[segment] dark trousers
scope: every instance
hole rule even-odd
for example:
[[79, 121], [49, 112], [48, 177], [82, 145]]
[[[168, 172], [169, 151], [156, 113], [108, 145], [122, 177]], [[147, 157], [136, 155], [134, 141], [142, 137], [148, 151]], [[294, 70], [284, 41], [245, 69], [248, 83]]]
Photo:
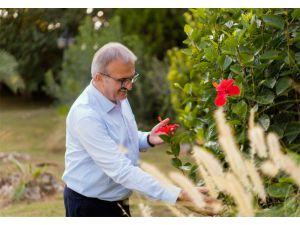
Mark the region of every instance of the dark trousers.
[[131, 216], [129, 208], [128, 200], [118, 201], [113, 201], [113, 202], [101, 200], [94, 198], [87, 197], [80, 194], [65, 186], [64, 193], [64, 203], [66, 211], [66, 217], [127, 217]]

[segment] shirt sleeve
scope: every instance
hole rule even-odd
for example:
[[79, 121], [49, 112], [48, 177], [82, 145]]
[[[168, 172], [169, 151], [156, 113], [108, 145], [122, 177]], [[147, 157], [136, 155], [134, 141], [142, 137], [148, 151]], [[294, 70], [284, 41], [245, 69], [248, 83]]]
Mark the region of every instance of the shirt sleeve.
[[139, 145], [139, 147], [140, 151], [144, 151], [143, 152], [147, 150], [150, 147], [152, 147], [148, 144], [147, 137], [150, 133], [151, 132], [146, 132], [138, 131]]
[[[80, 141], [90, 156], [103, 171], [106, 174], [116, 182], [128, 189], [137, 191], [155, 199], [161, 200], [169, 203], [174, 204], [179, 196], [181, 189], [172, 185], [166, 188], [150, 175], [138, 167], [134, 166], [128, 158], [118, 149], [117, 145], [109, 135], [109, 134], [104, 123], [92, 117], [84, 117], [79, 120], [74, 127]], [[139, 146], [146, 146], [146, 144], [142, 142], [147, 135], [144, 133]]]

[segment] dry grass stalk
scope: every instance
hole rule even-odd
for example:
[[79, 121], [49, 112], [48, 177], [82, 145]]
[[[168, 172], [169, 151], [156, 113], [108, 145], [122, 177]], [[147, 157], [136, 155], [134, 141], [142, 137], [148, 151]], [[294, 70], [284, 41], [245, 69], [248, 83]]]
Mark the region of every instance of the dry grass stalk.
[[191, 197], [193, 202], [196, 206], [196, 207], [200, 208], [200, 209], [205, 207], [204, 195], [198, 192], [197, 188], [194, 185], [189, 179], [180, 174], [176, 172], [171, 172], [169, 175], [171, 179], [186, 191]]
[[300, 175], [299, 177], [300, 171], [300, 167], [298, 167], [294, 161], [287, 156], [282, 153], [280, 149], [280, 143], [279, 143], [277, 135], [273, 133], [270, 133], [267, 137], [267, 142], [268, 144], [271, 157], [276, 166], [283, 170], [290, 175], [299, 187], [300, 187]]
[[239, 216], [254, 216], [254, 210], [252, 206], [252, 196], [245, 190], [243, 186], [233, 173], [227, 173], [225, 179], [225, 188], [227, 193], [233, 197], [237, 205], [239, 212]]
[[268, 157], [267, 148], [265, 140], [264, 131], [260, 126], [256, 126], [251, 129], [248, 130], [248, 134], [251, 146], [252, 159], [254, 157], [255, 153], [261, 158], [266, 158]]
[[[222, 166], [218, 160], [204, 149], [200, 147], [194, 145], [193, 150], [193, 156], [199, 166], [204, 166], [214, 183], [218, 190], [221, 191], [224, 189], [222, 185], [224, 177], [223, 169]], [[204, 173], [200, 173], [204, 176], [206, 175]], [[207, 182], [210, 183], [210, 181]], [[214, 190], [214, 188], [211, 189]]]
[[248, 173], [244, 163], [243, 164], [243, 159], [234, 140], [234, 138], [231, 130], [229, 125], [227, 125], [222, 109], [221, 107], [220, 109], [216, 110], [215, 114], [215, 118], [217, 123], [217, 127], [219, 132], [219, 142], [226, 156], [226, 160], [228, 161], [233, 172], [238, 176], [242, 183], [245, 187], [249, 187], [250, 185], [249, 181], [247, 177]]
[[140, 165], [142, 169], [154, 176], [156, 178], [163, 184], [161, 185], [167, 186], [172, 185], [172, 183], [168, 177], [166, 176], [161, 172], [154, 166], [150, 164], [143, 161]]
[[141, 215], [144, 217], [152, 217], [152, 214], [153, 212], [151, 208], [143, 203], [139, 203], [138, 205], [141, 212]]
[[[218, 193], [220, 189], [219, 190], [216, 184], [213, 180], [213, 178], [209, 175], [207, 171], [202, 165], [197, 165], [199, 166], [199, 170], [201, 174], [203, 179], [205, 182], [205, 184], [209, 191], [209, 195], [213, 197], [213, 198], [217, 198], [218, 197]], [[220, 184], [219, 186], [221, 186]]]
[[122, 214], [127, 217], [130, 217], [126, 211], [119, 202], [118, 204], [117, 202], [118, 207], [122, 210]]
[[250, 116], [249, 117], [248, 124], [249, 128], [247, 129], [251, 129], [254, 128], [255, 122], [254, 121], [255, 115], [255, 111], [253, 107], [250, 111]]
[[277, 174], [279, 170], [277, 166], [270, 160], [266, 160], [268, 161], [263, 162], [261, 166], [260, 167], [261, 171], [266, 175], [271, 177], [275, 177]]
[[249, 161], [247, 160], [246, 159], [245, 164], [249, 173], [250, 179], [253, 186], [253, 191], [258, 194], [259, 198], [263, 200], [265, 203], [266, 199], [266, 194], [263, 183], [259, 174], [256, 169], [255, 164], [253, 161]]
[[168, 204], [165, 204], [168, 209], [177, 217], [185, 217], [188, 216], [184, 214], [179, 210], [175, 207]]

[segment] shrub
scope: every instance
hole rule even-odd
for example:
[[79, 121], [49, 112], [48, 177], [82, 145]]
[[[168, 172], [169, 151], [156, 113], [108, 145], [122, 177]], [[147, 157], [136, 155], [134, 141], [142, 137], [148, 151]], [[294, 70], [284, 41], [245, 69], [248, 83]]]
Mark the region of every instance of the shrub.
[[17, 69], [18, 63], [14, 57], [10, 54], [2, 50], [0, 50], [0, 82], [4, 83], [10, 90], [16, 94], [19, 91], [23, 90], [25, 86], [23, 80], [19, 74]]
[[276, 131], [287, 151], [299, 152], [300, 136], [299, 109], [299, 81], [300, 49], [299, 36], [300, 10], [296, 9], [193, 9], [185, 15], [186, 20], [185, 31], [188, 37], [184, 42], [188, 47], [184, 49], [174, 49], [168, 52], [171, 63], [168, 78], [172, 84], [171, 89], [173, 106], [177, 113], [179, 119], [187, 130], [186, 136], [191, 141], [198, 140], [218, 155], [219, 147], [216, 141], [216, 127], [211, 114], [216, 108], [215, 104], [216, 92], [213, 82], [220, 83], [221, 80], [233, 78], [241, 90], [241, 94], [237, 97], [230, 98], [225, 107], [230, 124], [234, 126], [238, 137], [238, 142], [241, 146], [241, 151], [248, 152], [249, 148], [246, 137], [247, 123], [246, 119], [249, 114], [249, 109], [253, 107], [257, 109], [256, 118], [266, 131]]

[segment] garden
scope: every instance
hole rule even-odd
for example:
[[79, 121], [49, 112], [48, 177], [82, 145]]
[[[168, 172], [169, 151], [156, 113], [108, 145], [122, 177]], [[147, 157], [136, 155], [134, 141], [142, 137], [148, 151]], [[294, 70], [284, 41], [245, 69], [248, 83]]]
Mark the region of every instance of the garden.
[[[128, 96], [140, 130], [148, 130], [164, 118], [171, 118], [170, 124], [160, 128], [161, 136], [165, 143], [141, 154], [140, 167], [164, 184], [173, 184], [180, 187], [192, 196], [193, 201], [171, 205], [156, 201], [135, 192], [130, 199], [132, 216], [173, 217], [205, 217], [209, 216], [222, 217], [300, 217], [300, 9], [209, 9], [0, 9], [0, 212], [0, 216], [64, 216], [63, 190], [64, 184], [61, 178], [64, 168], [65, 140], [65, 120], [71, 105], [90, 81], [90, 66], [94, 53], [107, 42], [119, 42], [129, 47], [137, 56], [136, 70], [141, 76]], [[200, 187], [208, 188], [207, 194], [196, 191]]]

